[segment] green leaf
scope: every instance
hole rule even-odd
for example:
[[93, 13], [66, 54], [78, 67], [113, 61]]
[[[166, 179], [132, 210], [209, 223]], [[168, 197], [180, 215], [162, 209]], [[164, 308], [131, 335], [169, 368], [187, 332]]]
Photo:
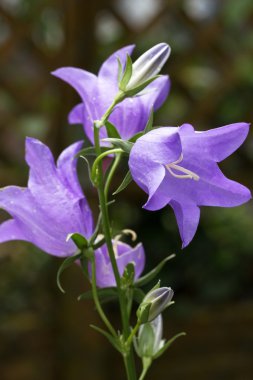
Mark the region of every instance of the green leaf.
[[172, 254], [160, 262], [155, 268], [145, 275], [141, 277], [136, 281], [135, 285], [138, 286], [142, 286], [146, 284], [152, 280], [156, 277], [167, 262], [175, 257], [175, 254]]
[[152, 82], [156, 79], [160, 77], [160, 75], [157, 75], [149, 79], [133, 89], [126, 91], [125, 92], [126, 97], [131, 97], [137, 95], [139, 93]]
[[138, 138], [142, 137], [144, 134], [143, 132], [139, 132], [137, 133], [133, 136], [127, 141], [134, 143], [136, 142]]
[[172, 344], [175, 340], [182, 336], [184, 336], [187, 334], [184, 332], [180, 332], [182, 333], [179, 333], [174, 336], [169, 340], [168, 340], [162, 348], [154, 355], [153, 359], [156, 359], [162, 355]]
[[121, 139], [121, 137], [117, 129], [112, 123], [107, 120], [105, 123], [105, 125], [107, 132], [109, 138], [114, 138]]
[[119, 193], [125, 189], [132, 181], [132, 176], [130, 171], [129, 170], [121, 183], [115, 192], [113, 192], [113, 195], [115, 195]]
[[65, 269], [66, 269], [70, 266], [77, 260], [78, 260], [82, 257], [82, 253], [78, 251], [78, 253], [72, 256], [66, 258], [63, 262], [59, 268], [57, 272], [57, 277], [56, 279], [58, 288], [59, 288], [62, 293], [65, 293], [65, 291], [61, 285], [61, 283], [60, 279], [61, 275]]
[[153, 127], [153, 123], [154, 111], [152, 107], [149, 117], [149, 118], [144, 130], [144, 134], [148, 133], [152, 128]]
[[104, 138], [103, 141], [107, 141], [111, 143], [112, 145], [120, 148], [125, 152], [129, 154], [134, 144], [131, 142], [123, 140], [116, 138]]
[[114, 347], [117, 350], [121, 353], [121, 348], [119, 343], [117, 339], [115, 338], [110, 334], [106, 331], [94, 325], [90, 325], [90, 327], [94, 329], [96, 331], [100, 333], [108, 339], [109, 341]]
[[118, 81], [119, 83], [122, 77], [123, 69], [122, 64], [119, 58], [120, 57], [117, 57], [118, 67]]
[[124, 91], [132, 75], [132, 61], [130, 56], [128, 55], [127, 55], [125, 71], [124, 72], [121, 80], [119, 84], [119, 89], [123, 91]]
[[132, 262], [131, 262], [127, 264], [124, 270], [124, 272], [121, 278], [121, 282], [123, 286], [128, 287], [132, 285], [134, 280], [135, 274], [135, 264]]
[[67, 235], [67, 237], [66, 241], [69, 241], [71, 239], [80, 250], [87, 247], [88, 246], [88, 242], [86, 238], [82, 235], [78, 233], [71, 233]]

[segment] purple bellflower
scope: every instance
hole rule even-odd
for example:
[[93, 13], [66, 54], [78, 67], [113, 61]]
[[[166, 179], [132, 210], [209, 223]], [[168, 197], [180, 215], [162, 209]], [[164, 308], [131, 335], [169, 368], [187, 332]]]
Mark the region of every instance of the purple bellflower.
[[199, 222], [200, 214], [199, 206], [208, 206], [231, 207], [240, 205], [248, 201], [251, 197], [250, 191], [242, 185], [225, 177], [217, 164], [235, 151], [244, 142], [249, 130], [249, 123], [236, 123], [207, 131], [197, 132], [190, 124], [184, 124], [180, 127], [164, 127], [155, 129], [138, 139], [131, 150], [129, 162], [130, 171], [134, 180], [149, 196], [144, 208], [152, 211], [160, 209], [167, 205], [171, 206], [174, 210], [184, 247], [188, 245], [194, 236]]
[[[115, 255], [119, 273], [122, 277], [125, 268], [131, 261], [135, 266], [135, 280], [138, 279], [143, 271], [145, 263], [145, 256], [144, 249], [141, 243], [138, 244], [134, 247], [120, 241], [115, 240], [113, 243]], [[96, 262], [96, 278], [97, 286], [102, 288], [105, 287], [111, 287], [116, 286], [115, 278], [114, 275], [106, 245], [105, 245], [96, 250], [95, 256]]]
[[[118, 58], [124, 68], [126, 63], [127, 55], [131, 55], [135, 45], [129, 45], [117, 51], [106, 60], [101, 67], [97, 76], [91, 73], [81, 69], [72, 67], [65, 67], [55, 70], [52, 74], [68, 83], [77, 91], [81, 98], [82, 102], [73, 108], [69, 115], [69, 122], [72, 124], [83, 124], [84, 130], [90, 141], [93, 142], [93, 122], [100, 119], [111, 104], [115, 97], [119, 91], [119, 80], [118, 76], [119, 70]], [[156, 111], [162, 104], [168, 95], [170, 84], [168, 76], [163, 75], [158, 78], [148, 85], [138, 96], [124, 99], [121, 103], [116, 106], [113, 112], [109, 117], [109, 121], [115, 125], [122, 139], [128, 139], [138, 132], [143, 131], [148, 120], [152, 106]], [[160, 62], [159, 69], [164, 63], [164, 57], [167, 59], [170, 50], [167, 46], [168, 53], [164, 48], [164, 44], [160, 44], [161, 55], [155, 46], [150, 51], [154, 48], [158, 63]], [[133, 65], [133, 78], [131, 82], [136, 83], [140, 80], [146, 78], [147, 73], [156, 75], [157, 71], [152, 71], [152, 67], [146, 67], [145, 73], [140, 72], [141, 78], [135, 73], [135, 63]], [[100, 137], [103, 138], [107, 136], [105, 128], [101, 128]], [[147, 51], [143, 56], [147, 55], [146, 59], [152, 60], [150, 55]], [[142, 63], [141, 56], [136, 62], [139, 65], [138, 61]]]
[[60, 257], [64, 257], [74, 254], [76, 250], [74, 243], [70, 239], [67, 243], [66, 239], [68, 234], [77, 232], [88, 238], [92, 235], [93, 225], [92, 215], [86, 199], [81, 189], [76, 172], [76, 159], [74, 159], [75, 154], [80, 150], [83, 142], [78, 142], [70, 146], [61, 153], [56, 166], [51, 152], [47, 146], [35, 139], [31, 138], [26, 138], [26, 161], [30, 168], [28, 186], [29, 187], [25, 188], [14, 186], [9, 186], [0, 190], [0, 207], [8, 212], [13, 218], [0, 225], [0, 242], [12, 240], [24, 240], [32, 243], [48, 253]]

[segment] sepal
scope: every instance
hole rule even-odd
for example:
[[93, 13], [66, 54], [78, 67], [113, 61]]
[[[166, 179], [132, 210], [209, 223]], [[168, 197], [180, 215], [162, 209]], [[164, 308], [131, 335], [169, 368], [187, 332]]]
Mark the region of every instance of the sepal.
[[75, 254], [75, 255], [67, 257], [62, 263], [57, 272], [57, 278], [56, 276], [57, 285], [61, 292], [64, 293], [65, 293], [65, 291], [62, 286], [61, 283], [60, 278], [63, 272], [76, 261], [80, 259], [82, 259], [81, 258], [83, 254], [79, 251]]

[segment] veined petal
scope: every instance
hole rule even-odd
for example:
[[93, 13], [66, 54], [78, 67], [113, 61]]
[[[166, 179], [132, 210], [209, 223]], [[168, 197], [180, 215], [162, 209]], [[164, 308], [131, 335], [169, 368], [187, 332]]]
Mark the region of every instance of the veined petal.
[[112, 82], [114, 85], [118, 83], [118, 70], [119, 68], [118, 63], [118, 59], [119, 59], [122, 65], [124, 71], [127, 55], [131, 55], [135, 45], [130, 45], [122, 48], [117, 51], [110, 56], [102, 65], [97, 76], [101, 79]]
[[142, 102], [149, 107], [149, 112], [153, 106], [155, 111], [156, 110], [161, 107], [164, 102], [166, 99], [169, 93], [171, 85], [170, 78], [166, 75], [162, 75], [151, 83], [143, 90], [143, 94], [141, 96]]
[[198, 225], [200, 216], [200, 212], [199, 207], [198, 207], [194, 204], [189, 203], [181, 204], [173, 200], [170, 204], [174, 211], [179, 229], [180, 234], [183, 244], [183, 248], [187, 246], [190, 243], [194, 236], [196, 232]]
[[199, 132], [195, 132], [192, 126], [188, 124], [182, 125], [179, 129], [179, 133], [182, 139], [183, 147], [185, 146], [188, 150], [194, 152], [198, 151], [199, 155], [203, 156], [205, 158], [217, 161], [218, 163], [233, 153], [243, 143], [246, 138], [249, 131], [249, 124], [243, 122], [241, 123], [236, 123], [232, 124], [206, 131]]

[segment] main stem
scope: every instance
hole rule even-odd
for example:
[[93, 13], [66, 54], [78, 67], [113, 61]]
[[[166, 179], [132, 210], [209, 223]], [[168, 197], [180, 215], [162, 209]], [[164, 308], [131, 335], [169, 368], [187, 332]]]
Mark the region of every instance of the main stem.
[[[123, 337], [125, 342], [128, 337], [130, 332], [130, 328], [128, 319], [127, 306], [125, 296], [123, 291], [121, 287], [121, 281], [113, 248], [112, 241], [108, 211], [105, 194], [104, 187], [103, 171], [102, 167], [102, 163], [103, 162], [99, 161], [97, 167], [97, 187], [102, 218], [103, 231], [114, 274], [117, 287], [120, 308], [123, 330]], [[136, 380], [136, 374], [134, 360], [131, 348], [128, 352], [124, 353], [124, 361], [127, 374], [128, 380]], [[95, 123], [94, 126], [94, 139], [95, 149], [97, 157], [101, 154], [99, 131], [100, 126]]]

